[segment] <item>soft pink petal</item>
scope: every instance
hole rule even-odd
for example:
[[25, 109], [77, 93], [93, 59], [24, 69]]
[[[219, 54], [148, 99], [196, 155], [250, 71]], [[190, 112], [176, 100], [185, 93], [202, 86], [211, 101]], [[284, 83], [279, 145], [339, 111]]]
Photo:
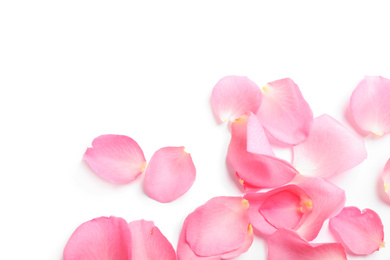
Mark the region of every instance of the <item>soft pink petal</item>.
[[152, 221], [138, 220], [129, 223], [129, 227], [132, 235], [132, 252], [133, 260], [141, 259], [146, 260], [176, 260], [176, 254], [174, 249], [171, 244], [155, 225]]
[[249, 222], [248, 211], [248, 202], [240, 197], [217, 197], [210, 200], [205, 204], [197, 208], [193, 213], [189, 214], [187, 218], [186, 239], [191, 249], [196, 255], [203, 256], [216, 256], [231, 252], [232, 251], [238, 249], [244, 245], [246, 240]]
[[[229, 146], [227, 158], [230, 164], [237, 174], [241, 178], [240, 182], [247, 186], [261, 188], [270, 188], [279, 186], [288, 183], [296, 176], [297, 172], [289, 163], [274, 156], [269, 144], [264, 135], [264, 132], [259, 124], [257, 117], [251, 113], [243, 115], [238, 119], [233, 122], [231, 126], [232, 130], [232, 137]], [[255, 144], [262, 144], [256, 148]], [[249, 148], [252, 152], [247, 151]], [[256, 131], [258, 136], [256, 138]]]
[[226, 253], [222, 255], [221, 256], [222, 259], [229, 259], [237, 257], [244, 253], [248, 251], [251, 246], [253, 242], [254, 237], [253, 230], [252, 226], [249, 224], [248, 226], [246, 239], [243, 245], [237, 249], [230, 252]]
[[194, 182], [196, 177], [196, 170], [190, 154], [185, 151], [183, 147], [165, 147], [156, 151], [150, 160], [145, 172], [145, 189], [147, 194], [152, 198], [160, 202], [170, 202], [181, 196], [189, 190]]
[[384, 189], [385, 192], [388, 196], [390, 200], [390, 159], [389, 159], [386, 164], [381, 176], [383, 181]]
[[390, 79], [385, 78], [378, 76], [370, 76], [361, 81], [353, 92], [350, 101], [350, 105], [353, 117], [360, 128], [366, 131], [369, 131], [375, 134], [380, 135], [390, 133]]
[[294, 166], [300, 173], [306, 176], [326, 178], [332, 177], [356, 166], [362, 162], [367, 156], [364, 141], [360, 136], [348, 129], [333, 118], [327, 115], [323, 115], [315, 119], [310, 135], [306, 141], [298, 145], [294, 146], [293, 150], [294, 154]]
[[313, 245], [310, 244], [305, 240], [299, 236], [299, 234], [292, 230], [284, 229], [278, 229], [268, 240], [268, 260], [345, 260], [347, 259], [345, 251], [342, 245], [338, 243], [321, 244]]
[[92, 144], [92, 148], [88, 148], [84, 155], [84, 159], [91, 168], [101, 177], [109, 182], [118, 183], [127, 183], [132, 181], [138, 177], [144, 170], [146, 162], [143, 152], [137, 143], [129, 137], [121, 135], [101, 135], [93, 140]]
[[337, 216], [330, 219], [329, 226], [336, 234], [339, 241], [354, 254], [363, 255], [367, 255], [379, 250], [380, 248], [384, 246], [384, 232], [381, 220], [377, 213], [369, 209], [365, 209], [361, 212], [357, 207], [345, 207]]
[[131, 234], [127, 223], [124, 219], [115, 217], [100, 217], [84, 223], [75, 230], [65, 247], [63, 255], [64, 260], [99, 260], [104, 259], [127, 260], [132, 260], [131, 247]]
[[219, 81], [214, 87], [212, 92], [211, 101], [212, 107], [215, 114], [221, 121], [234, 120], [246, 112], [251, 112], [256, 113], [261, 105], [262, 94], [258, 86], [252, 81], [246, 77], [238, 76], [226, 76]]
[[313, 121], [313, 114], [308, 103], [306, 102], [301, 93], [298, 86], [289, 78], [283, 79], [271, 82], [262, 88], [263, 98], [262, 104], [257, 114], [264, 127], [274, 138], [284, 143], [294, 145], [303, 142], [309, 135]]

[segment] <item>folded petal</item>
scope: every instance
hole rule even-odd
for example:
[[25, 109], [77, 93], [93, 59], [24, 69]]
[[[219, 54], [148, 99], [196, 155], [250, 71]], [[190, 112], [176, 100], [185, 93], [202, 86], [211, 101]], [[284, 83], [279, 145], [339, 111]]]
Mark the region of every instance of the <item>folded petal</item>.
[[138, 144], [134, 140], [129, 137], [121, 135], [101, 135], [93, 140], [92, 144], [92, 148], [88, 148], [83, 158], [92, 169], [101, 177], [109, 182], [118, 183], [127, 183], [132, 181], [138, 177], [144, 170], [146, 162], [143, 152]]
[[186, 240], [193, 252], [199, 256], [219, 256], [240, 248], [245, 244], [247, 237], [249, 221], [248, 212], [248, 202], [240, 197], [217, 197], [211, 199], [203, 205], [199, 207], [192, 213], [188, 215], [186, 227]]
[[214, 87], [212, 92], [211, 101], [212, 107], [215, 114], [221, 121], [234, 120], [246, 112], [251, 112], [256, 113], [261, 105], [262, 95], [261, 91], [257, 85], [247, 77], [239, 76], [226, 76], [220, 80]]
[[282, 260], [286, 259], [291, 260], [345, 260], [347, 259], [345, 251], [342, 245], [338, 243], [333, 243], [312, 245], [310, 244], [296, 233], [295, 231], [286, 229], [278, 229], [268, 240], [268, 260]]
[[357, 207], [345, 207], [337, 216], [330, 219], [329, 225], [332, 231], [334, 231], [339, 242], [343, 244], [345, 248], [349, 249], [353, 254], [362, 255], [367, 255], [379, 250], [382, 247], [384, 247], [384, 232], [382, 222], [377, 213], [369, 209], [365, 209], [361, 212]]
[[276, 139], [284, 143], [293, 145], [298, 144], [306, 140], [309, 135], [313, 122], [313, 114], [308, 103], [306, 102], [301, 93], [298, 86], [289, 77], [284, 79], [278, 80], [269, 83], [265, 86], [262, 89], [263, 98], [261, 106], [257, 113], [257, 115], [265, 129]]
[[155, 152], [150, 160], [145, 172], [145, 189], [147, 194], [152, 198], [160, 202], [170, 202], [181, 196], [189, 190], [194, 182], [196, 177], [196, 170], [190, 154], [185, 151], [183, 147], [164, 147]]
[[388, 196], [390, 200], [390, 198], [390, 165], [390, 159], [389, 159], [386, 164], [381, 176], [383, 181], [384, 189], [385, 192]]
[[252, 113], [248, 113], [243, 115], [232, 123], [231, 127], [232, 131], [232, 135], [228, 151], [227, 160], [240, 178], [240, 182], [245, 186], [261, 188], [270, 188], [279, 186], [290, 182], [296, 175], [298, 171], [287, 162], [274, 156], [271, 148], [265, 136], [265, 134], [256, 116]]
[[361, 81], [353, 92], [350, 101], [350, 107], [354, 118], [359, 127], [365, 131], [369, 131], [379, 136], [385, 134], [390, 133], [390, 79], [384, 78], [380, 76], [369, 76]]
[[306, 176], [326, 178], [332, 177], [356, 166], [362, 162], [367, 156], [364, 141], [360, 136], [348, 129], [333, 118], [328, 115], [324, 115], [315, 118], [310, 135], [306, 141], [293, 147], [294, 157], [294, 167], [302, 174]]
[[64, 260], [98, 260], [105, 259], [128, 260], [132, 260], [131, 247], [131, 237], [130, 230], [127, 223], [124, 219], [115, 217], [100, 217], [84, 223], [77, 228], [71, 236], [65, 247], [63, 255]]
[[170, 242], [166, 238], [154, 224], [152, 221], [138, 220], [129, 223], [129, 227], [131, 232], [132, 238], [132, 255], [134, 260], [140, 259], [147, 260], [176, 260], [176, 254], [174, 249]]

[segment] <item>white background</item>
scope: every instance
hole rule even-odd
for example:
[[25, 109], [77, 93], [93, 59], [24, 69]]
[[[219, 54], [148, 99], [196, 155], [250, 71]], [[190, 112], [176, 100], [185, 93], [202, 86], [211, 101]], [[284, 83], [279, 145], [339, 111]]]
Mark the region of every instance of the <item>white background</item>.
[[[140, 219], [152, 220], [176, 248], [182, 222], [188, 214], [215, 195], [243, 195], [225, 162], [230, 135], [227, 125], [217, 125], [210, 106], [210, 94], [215, 83], [225, 75], [246, 75], [260, 86], [276, 79], [290, 77], [297, 83], [316, 116], [327, 113], [351, 128], [346, 110], [351, 92], [365, 75], [381, 75], [390, 79], [390, 6], [378, 1], [225, 1], [141, 1], [56, 1], [16, 1], [0, 1], [0, 194], [1, 206], [0, 227], [0, 259], [62, 259], [62, 251], [71, 234], [81, 223], [100, 216], [120, 216], [129, 221]], [[161, 204], [147, 197], [143, 190], [143, 176], [129, 185], [114, 185], [101, 180], [82, 160], [83, 154], [94, 138], [102, 134], [125, 134], [136, 140], [142, 148], [148, 160], [157, 149], [166, 146], [185, 146], [191, 153], [197, 169], [197, 179], [190, 191], [173, 203]], [[390, 154], [390, 136], [377, 137], [365, 136], [368, 159], [352, 170], [331, 180], [347, 192], [347, 204], [375, 210], [384, 222], [387, 247], [367, 257], [349, 257], [349, 259], [390, 259], [390, 205], [382, 200], [378, 192], [378, 178]], [[266, 259], [266, 242], [257, 237], [249, 251], [237, 259]], [[316, 242], [334, 242], [326, 222]]]

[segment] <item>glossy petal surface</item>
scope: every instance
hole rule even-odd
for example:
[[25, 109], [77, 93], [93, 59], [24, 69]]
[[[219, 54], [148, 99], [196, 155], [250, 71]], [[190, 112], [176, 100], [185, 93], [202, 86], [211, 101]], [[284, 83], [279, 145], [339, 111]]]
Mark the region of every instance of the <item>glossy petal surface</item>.
[[361, 212], [357, 207], [346, 207], [335, 217], [331, 218], [329, 224], [331, 229], [336, 233], [336, 237], [342, 242], [345, 247], [349, 249], [352, 253], [360, 255], [368, 255], [380, 249], [384, 244], [383, 240], [384, 236], [383, 226], [380, 217], [373, 211], [369, 209], [365, 209]]
[[301, 93], [298, 86], [289, 77], [271, 82], [262, 88], [263, 98], [262, 104], [257, 114], [264, 128], [276, 139], [284, 143], [293, 145], [298, 144], [306, 140], [309, 135], [313, 121], [313, 114], [308, 103], [306, 102]]
[[390, 200], [390, 159], [389, 159], [386, 164], [381, 176], [382, 178], [385, 193], [388, 195], [388, 196]]
[[293, 150], [294, 154], [294, 167], [302, 174], [306, 176], [314, 177], [329, 178], [341, 173], [354, 167], [361, 163], [368, 156], [365, 147], [364, 140], [355, 133], [350, 130], [328, 115], [323, 115], [315, 119], [310, 135], [306, 141], [298, 145], [294, 146]]
[[261, 105], [262, 94], [258, 86], [252, 81], [246, 77], [240, 76], [226, 76], [219, 81], [214, 87], [212, 92], [211, 101], [212, 107], [215, 114], [221, 121], [234, 120], [238, 118], [243, 114], [247, 112], [251, 112], [256, 113]]
[[385, 78], [378, 76], [369, 76], [361, 81], [353, 92], [350, 101], [350, 105], [353, 117], [360, 128], [366, 131], [369, 131], [377, 135], [381, 135], [390, 133], [390, 79]]
[[138, 177], [144, 170], [146, 162], [143, 152], [137, 143], [129, 137], [121, 135], [101, 135], [93, 140], [92, 144], [92, 148], [88, 148], [83, 158], [92, 169], [101, 177], [109, 182], [118, 183], [127, 183], [132, 181]]
[[131, 248], [131, 234], [127, 223], [124, 219], [115, 217], [100, 217], [84, 223], [75, 230], [65, 247], [63, 256], [65, 260], [99, 260], [103, 259], [128, 260], [132, 259]]

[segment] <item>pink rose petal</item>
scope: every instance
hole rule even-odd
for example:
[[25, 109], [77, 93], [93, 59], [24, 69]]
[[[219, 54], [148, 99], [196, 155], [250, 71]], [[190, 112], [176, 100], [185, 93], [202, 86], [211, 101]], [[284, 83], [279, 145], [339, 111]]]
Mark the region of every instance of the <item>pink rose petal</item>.
[[156, 151], [150, 160], [145, 172], [145, 189], [147, 194], [152, 198], [160, 202], [171, 202], [184, 194], [190, 189], [196, 177], [196, 170], [192, 160], [191, 155], [184, 150], [184, 147], [165, 147]]
[[278, 229], [268, 240], [268, 260], [345, 260], [347, 259], [345, 251], [342, 245], [338, 243], [318, 244], [309, 244], [307, 241], [300, 237], [298, 233], [292, 230], [284, 229]]
[[214, 87], [212, 92], [211, 101], [212, 107], [215, 114], [221, 121], [234, 120], [247, 112], [251, 112], [256, 113], [261, 105], [262, 94], [258, 86], [252, 81], [246, 77], [238, 76], [226, 76], [219, 81]]
[[134, 260], [138, 259], [153, 260], [176, 260], [176, 254], [174, 249], [171, 244], [155, 225], [152, 221], [138, 220], [129, 223], [129, 227], [131, 232], [132, 238], [132, 255]]
[[294, 146], [293, 150], [294, 154], [294, 166], [300, 173], [306, 176], [326, 178], [332, 177], [356, 166], [362, 162], [368, 156], [365, 147], [364, 140], [355, 133], [350, 130], [328, 115], [324, 115], [315, 118], [311, 133], [306, 141], [298, 145]]
[[127, 260], [132, 260], [131, 247], [131, 236], [128, 224], [124, 219], [115, 217], [100, 217], [84, 223], [77, 228], [72, 235], [66, 245], [63, 254], [64, 260], [99, 260], [104, 259]]
[[349, 250], [353, 253], [359, 255], [367, 255], [379, 250], [382, 247], [384, 247], [384, 232], [381, 220], [377, 213], [369, 209], [365, 209], [361, 212], [357, 207], [345, 207], [337, 216], [330, 219], [329, 226], [336, 234], [339, 241]]
[[381, 176], [383, 181], [384, 189], [385, 192], [388, 196], [390, 200], [390, 159], [389, 159], [386, 164]]
[[390, 79], [385, 78], [378, 76], [370, 76], [361, 81], [351, 95], [350, 104], [351, 111], [354, 118], [359, 127], [365, 131], [369, 131], [379, 136], [385, 134], [390, 133]]
[[313, 114], [308, 103], [306, 102], [301, 93], [298, 86], [289, 78], [272, 81], [262, 88], [263, 97], [262, 104], [257, 113], [257, 115], [265, 129], [276, 139], [284, 143], [293, 145], [298, 144], [306, 140], [309, 135], [313, 121]]
[[229, 146], [227, 158], [229, 163], [241, 179], [240, 182], [246, 187], [269, 188], [276, 187], [288, 183], [296, 176], [297, 172], [288, 162], [275, 157], [269, 144], [265, 136], [265, 134], [256, 116], [251, 113], [243, 115], [238, 119], [233, 122], [231, 126], [232, 130], [232, 137]]
[[93, 148], [88, 148], [83, 158], [92, 169], [101, 177], [109, 182], [118, 183], [127, 183], [132, 181], [138, 177], [144, 170], [146, 162], [143, 152], [137, 143], [129, 137], [121, 135], [101, 135], [93, 140], [92, 144]]

